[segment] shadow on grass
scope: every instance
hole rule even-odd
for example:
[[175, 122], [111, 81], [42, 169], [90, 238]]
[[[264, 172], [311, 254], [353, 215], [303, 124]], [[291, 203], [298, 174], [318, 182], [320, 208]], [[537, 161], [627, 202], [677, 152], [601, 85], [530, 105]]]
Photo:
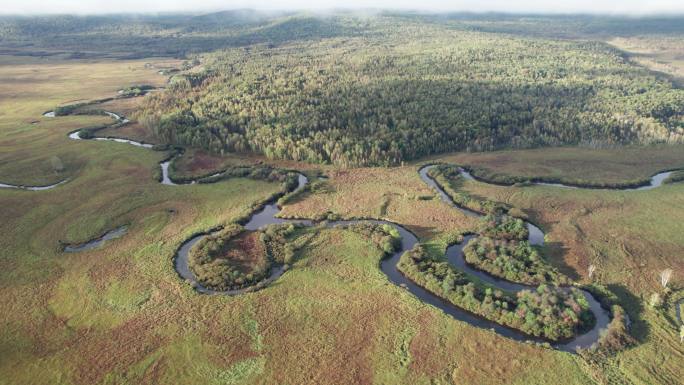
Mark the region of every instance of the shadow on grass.
[[438, 237], [444, 233], [436, 227], [430, 226], [424, 226], [413, 224], [401, 223], [400, 225], [418, 237], [420, 243], [436, 243], [434, 242]]
[[566, 262], [565, 258], [568, 254], [569, 248], [560, 242], [545, 242], [544, 246], [541, 247], [543, 257], [552, 265], [558, 269], [560, 273], [575, 281], [579, 280], [582, 278], [576, 270]]
[[628, 314], [631, 322], [630, 333], [639, 343], [643, 343], [647, 340], [650, 331], [648, 323], [643, 319], [644, 309], [642, 300], [638, 297], [631, 293], [627, 287], [621, 284], [608, 284], [607, 288], [618, 296], [620, 304], [624, 307]]

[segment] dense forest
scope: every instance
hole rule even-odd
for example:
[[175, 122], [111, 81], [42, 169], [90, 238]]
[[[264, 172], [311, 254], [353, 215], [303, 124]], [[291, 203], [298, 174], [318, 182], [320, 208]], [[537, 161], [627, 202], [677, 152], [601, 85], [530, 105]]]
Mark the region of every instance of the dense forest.
[[[163, 141], [209, 149], [217, 153], [249, 151], [272, 157], [346, 166], [395, 164], [431, 154], [460, 150], [473, 151], [572, 144], [598, 146], [631, 143], [684, 142], [684, 91], [673, 87], [672, 83], [628, 62], [619, 51], [601, 42], [560, 40], [474, 31], [416, 18], [386, 17], [361, 18], [337, 17], [319, 20], [296, 40], [279, 44], [258, 44], [222, 50], [202, 56], [203, 71], [174, 77], [166, 92], [150, 97], [137, 117]], [[311, 23], [311, 18], [288, 17], [289, 26]]]
[[164, 142], [205, 148], [217, 153], [249, 151], [268, 156], [345, 166], [394, 164], [428, 155], [450, 151], [566, 145], [609, 146], [626, 143], [684, 142], [684, 90], [675, 88], [666, 77], [633, 64], [622, 52], [604, 42], [615, 36], [665, 36], [676, 40], [684, 36], [684, 21], [679, 17], [632, 18], [579, 16], [438, 14], [348, 11], [324, 15], [236, 10], [209, 14], [0, 17], [0, 52], [34, 56], [67, 55], [71, 57], [112, 56], [122, 58], [158, 56], [182, 57], [201, 66], [174, 75], [166, 91], [152, 97], [136, 116]]

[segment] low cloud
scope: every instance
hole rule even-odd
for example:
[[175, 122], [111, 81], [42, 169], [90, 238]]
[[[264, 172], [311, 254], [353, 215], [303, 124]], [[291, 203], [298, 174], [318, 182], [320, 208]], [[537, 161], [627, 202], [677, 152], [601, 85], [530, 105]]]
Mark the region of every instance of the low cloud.
[[466, 0], [351, 0], [320, 0], [313, 2], [309, 0], [236, 0], [230, 1], [210, 0], [71, 0], [24, 0], [20, 1], [9, 1], [0, 8], [0, 14], [30, 14], [63, 13], [90, 14], [117, 13], [195, 12], [206, 12], [242, 8], [273, 10], [322, 10], [340, 8], [364, 8], [439, 11], [500, 12], [535, 13], [591, 13], [636, 15], [684, 13], [684, 0], [604, 0], [544, 1], [530, 0], [515, 1], [505, 0], [482, 0], [478, 1]]

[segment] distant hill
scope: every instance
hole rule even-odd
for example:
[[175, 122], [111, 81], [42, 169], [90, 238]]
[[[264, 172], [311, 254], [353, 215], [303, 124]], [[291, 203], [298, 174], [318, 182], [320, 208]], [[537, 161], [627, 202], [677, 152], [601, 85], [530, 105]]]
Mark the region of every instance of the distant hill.
[[[16, 16], [0, 16], [0, 52], [10, 52], [31, 55], [46, 55], [58, 53], [75, 54], [79, 56], [110, 56], [123, 57], [177, 56], [260, 43], [279, 44], [297, 39], [324, 38], [355, 35], [372, 32], [366, 29], [369, 20], [388, 18], [412, 23], [439, 24], [454, 29], [555, 38], [600, 38], [654, 34], [684, 35], [684, 16], [635, 18], [573, 15], [566, 16], [452, 13], [441, 14], [377, 11], [368, 13], [348, 11], [325, 16], [303, 13], [273, 11], [269, 12], [243, 9], [203, 14], [191, 14], [72, 16], [67, 15], [30, 17]], [[340, 22], [340, 18], [359, 21], [350, 29]]]
[[262, 43], [277, 44], [298, 39], [323, 38], [345, 35], [358, 34], [359, 30], [349, 30], [335, 22], [335, 18], [321, 18], [304, 14], [295, 14], [279, 12], [259, 12], [251, 10], [238, 10], [199, 15], [167, 15], [161, 16], [137, 15], [88, 16], [0, 17], [0, 53], [9, 53], [39, 56], [58, 54], [69, 54], [80, 57], [87, 56], [140, 57], [165, 56], [184, 57], [189, 54], [211, 51], [223, 48], [249, 45]]

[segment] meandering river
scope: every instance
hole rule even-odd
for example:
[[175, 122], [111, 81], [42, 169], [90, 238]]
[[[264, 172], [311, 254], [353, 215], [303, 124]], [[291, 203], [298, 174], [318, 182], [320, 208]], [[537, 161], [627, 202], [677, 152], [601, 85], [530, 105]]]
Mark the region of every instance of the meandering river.
[[[342, 226], [360, 222], [366, 222], [391, 225], [401, 234], [401, 248], [387, 258], [381, 261], [381, 269], [392, 283], [406, 289], [422, 301], [440, 309], [454, 318], [481, 328], [491, 329], [500, 334], [519, 341], [541, 341], [541, 339], [530, 337], [516, 330], [501, 325], [468, 312], [446, 301], [414, 283], [398, 270], [397, 265], [402, 254], [411, 249], [418, 243], [418, 238], [403, 226], [383, 220], [346, 220], [326, 223], [328, 227]], [[596, 317], [596, 324], [591, 330], [565, 343], [553, 345], [558, 349], [573, 352], [578, 348], [587, 348], [598, 340], [600, 330], [606, 327], [611, 320], [609, 314], [588, 291], [583, 291]], [[180, 276], [194, 287], [199, 293], [210, 294], [236, 295], [250, 291], [250, 288], [237, 290], [218, 291], [202, 286], [188, 267], [189, 249], [208, 234], [199, 234], [183, 243], [176, 253], [175, 267]], [[475, 276], [491, 285], [513, 293], [524, 289], [533, 289], [533, 287], [500, 280], [466, 265], [463, 259], [462, 247], [475, 236], [466, 236], [462, 243], [447, 248], [447, 257], [450, 263], [469, 274]], [[313, 222], [306, 220], [292, 220], [276, 217], [280, 210], [276, 203], [272, 202], [253, 214], [245, 225], [246, 230], [255, 230], [270, 224], [291, 222], [311, 226]], [[481, 214], [458, 207], [442, 189], [426, 174], [432, 166], [426, 166], [419, 171], [422, 179], [436, 190], [440, 196], [447, 204], [469, 216], [481, 216]], [[529, 241], [535, 245], [543, 245], [543, 232], [531, 223], [527, 223], [530, 234]], [[262, 284], [267, 284], [279, 278], [285, 271], [281, 265], [274, 268], [271, 274]], [[307, 178], [300, 174], [296, 191], [302, 189], [308, 182]]]
[[[446, 301], [414, 283], [396, 268], [402, 254], [411, 249], [418, 243], [418, 238], [406, 228], [398, 224], [382, 220], [367, 220], [367, 222], [390, 225], [398, 231], [401, 236], [401, 246], [399, 250], [381, 261], [380, 268], [392, 283], [406, 289], [424, 303], [430, 304], [440, 309], [454, 318], [480, 328], [490, 329], [501, 335], [520, 341], [542, 341], [535, 338], [470, 313]], [[447, 260], [457, 268], [495, 287], [513, 293], [534, 287], [501, 280], [467, 265], [463, 258], [463, 247], [476, 236], [468, 234], [461, 243], [448, 247], [446, 254]], [[589, 292], [582, 290], [596, 318], [596, 324], [591, 330], [565, 343], [555, 344], [554, 348], [572, 352], [579, 348], [586, 348], [598, 341], [600, 331], [606, 327], [610, 321], [610, 315]], [[218, 291], [207, 288], [198, 283], [188, 264], [189, 251], [197, 242], [212, 232], [193, 236], [184, 242], [178, 250], [174, 261], [175, 269], [181, 277], [193, 285], [198, 292], [208, 294], [236, 295], [248, 292], [249, 288], [240, 290]], [[306, 226], [313, 225], [312, 221], [277, 218], [280, 209], [275, 202], [270, 202], [251, 216], [245, 226], [246, 230], [256, 230], [266, 225], [278, 223], [300, 223]], [[457, 206], [446, 192], [429, 176], [428, 172], [434, 165], [422, 167], [419, 171], [420, 178], [435, 190], [441, 199], [453, 208], [468, 216], [481, 217], [480, 213]], [[123, 234], [126, 228], [119, 228], [83, 245], [67, 246], [64, 251], [74, 252], [96, 247], [107, 240]], [[528, 222], [529, 242], [533, 245], [542, 245], [544, 241], [544, 233], [536, 226]], [[646, 190], [660, 186], [671, 173], [665, 172], [652, 176], [650, 185], [628, 190]], [[150, 149], [154, 145], [121, 138], [112, 138], [96, 137], [91, 140], [113, 141]], [[168, 159], [160, 163], [162, 174], [161, 184], [176, 185], [169, 177], [168, 169], [172, 159]], [[65, 180], [51, 186], [20, 186], [0, 184], [0, 187], [19, 188], [30, 190], [46, 190], [67, 182]], [[272, 269], [271, 275], [261, 284], [267, 284], [281, 277], [285, 270], [281, 265]], [[300, 174], [298, 178], [298, 185], [294, 191], [302, 190], [308, 182], [307, 178]], [[358, 220], [329, 222], [327, 226], [341, 226], [359, 222]], [[119, 122], [124, 124], [127, 120], [113, 113], [106, 113]], [[69, 134], [70, 139], [81, 140], [78, 130]], [[461, 170], [463, 176], [468, 179], [474, 179], [467, 171]], [[553, 183], [555, 187], [576, 188], [577, 187]], [[54, 116], [47, 112], [44, 116]]]
[[[637, 191], [649, 190], [661, 186], [666, 179], [672, 174], [672, 170], [656, 174], [651, 177], [649, 185], [642, 186], [635, 188], [605, 188], [606, 190]], [[57, 183], [44, 186], [32, 186], [16, 185], [0, 183], [0, 188], [10, 188], [27, 190], [32, 191], [40, 191], [52, 189], [67, 182], [68, 178]], [[161, 183], [165, 185], [194, 184], [195, 181], [184, 183], [175, 183], [169, 176], [169, 167], [173, 159], [171, 158], [159, 163], [162, 173]], [[128, 139], [111, 137], [94, 137], [87, 140], [108, 141], [112, 141], [120, 143], [125, 143], [144, 148], [152, 148], [153, 144], [143, 143]], [[126, 124], [130, 120], [113, 112], [104, 111], [104, 114], [108, 115], [119, 124]], [[537, 185], [553, 186], [563, 188], [570, 188], [577, 189], [582, 187], [556, 183], [532, 182], [532, 184]], [[80, 129], [69, 133], [68, 138], [76, 140], [83, 140], [79, 135]], [[460, 168], [462, 175], [467, 179], [474, 180], [475, 178], [466, 170]], [[55, 111], [48, 111], [43, 114], [44, 117], [52, 118], [56, 117]], [[591, 188], [595, 190], [601, 188]]]
[[[612, 187], [590, 187], [578, 186], [560, 183], [534, 182], [530, 182], [532, 185], [549, 186], [570, 189], [581, 189], [604, 190], [627, 191], [641, 191], [650, 190], [662, 186], [664, 182], [674, 171], [663, 171], [650, 177], [649, 184], [637, 187], [618, 188]], [[458, 168], [464, 178], [470, 180], [477, 180], [484, 183], [488, 183], [488, 182], [475, 177], [469, 172], [462, 168]]]

